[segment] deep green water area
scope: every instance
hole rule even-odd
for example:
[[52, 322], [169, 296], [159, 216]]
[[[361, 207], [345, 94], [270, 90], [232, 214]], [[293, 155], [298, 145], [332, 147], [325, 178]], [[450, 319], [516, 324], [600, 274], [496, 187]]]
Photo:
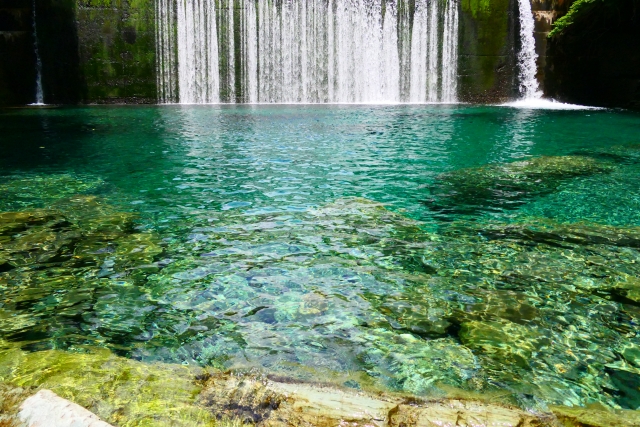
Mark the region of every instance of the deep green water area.
[[57, 349], [80, 353], [103, 347], [131, 359], [258, 371], [316, 381], [343, 376], [342, 385], [355, 388], [374, 387], [429, 396], [445, 395], [452, 388], [488, 393], [501, 391], [522, 407], [544, 409], [547, 404], [586, 405], [598, 402], [608, 407], [637, 409], [640, 404], [640, 114], [613, 110], [533, 110], [483, 106], [196, 106], [51, 108], [0, 110], [0, 347], [35, 352]]

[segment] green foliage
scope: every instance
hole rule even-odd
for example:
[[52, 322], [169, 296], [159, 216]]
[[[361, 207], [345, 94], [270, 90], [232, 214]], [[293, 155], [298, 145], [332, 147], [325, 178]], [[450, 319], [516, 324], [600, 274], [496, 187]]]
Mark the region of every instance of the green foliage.
[[594, 36], [593, 32], [601, 33], [609, 28], [617, 27], [623, 23], [637, 20], [637, 14], [640, 7], [640, 0], [576, 0], [571, 6], [567, 14], [556, 21], [553, 29], [548, 36], [550, 38], [561, 35], [570, 27], [580, 22], [580, 36]]
[[605, 3], [605, 0], [577, 0], [572, 5], [567, 14], [559, 19], [554, 23], [553, 30], [549, 33], [548, 37], [551, 38], [560, 34], [582, 16], [588, 13], [596, 7]]

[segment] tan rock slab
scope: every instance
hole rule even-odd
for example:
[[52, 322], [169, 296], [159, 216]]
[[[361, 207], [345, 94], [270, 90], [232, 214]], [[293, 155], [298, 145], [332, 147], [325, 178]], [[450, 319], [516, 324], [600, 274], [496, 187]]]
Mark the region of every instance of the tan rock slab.
[[402, 396], [341, 389], [331, 386], [294, 382], [228, 376], [211, 378], [205, 386], [200, 403], [207, 407], [218, 417], [236, 419], [266, 427], [413, 427], [555, 427], [560, 426], [553, 414], [532, 414], [516, 408], [494, 405], [478, 401], [456, 399], [424, 400]]
[[82, 407], [58, 396], [50, 390], [41, 390], [24, 401], [20, 407], [20, 411], [17, 416], [26, 427], [113, 427], [102, 421], [94, 414]]

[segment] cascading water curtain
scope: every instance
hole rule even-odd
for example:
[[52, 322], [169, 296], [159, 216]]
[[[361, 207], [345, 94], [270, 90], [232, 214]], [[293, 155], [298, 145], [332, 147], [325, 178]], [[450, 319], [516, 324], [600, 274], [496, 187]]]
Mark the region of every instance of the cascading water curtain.
[[535, 48], [534, 27], [535, 23], [530, 2], [530, 0], [518, 0], [519, 6], [519, 13], [520, 33], [521, 47], [518, 56], [520, 92], [523, 99], [536, 99], [542, 97], [542, 93], [539, 89], [539, 85], [536, 77], [537, 71], [537, 55]]
[[164, 103], [176, 102], [187, 104], [216, 103], [220, 101], [219, 90], [220, 86], [219, 61], [216, 21], [216, 11], [213, 0], [156, 0], [156, 26], [157, 30], [156, 41], [158, 96], [159, 102]]
[[458, 35], [458, 0], [156, 0], [158, 75], [158, 97], [161, 102], [199, 103], [224, 102], [276, 103], [352, 103], [455, 102], [457, 89]]

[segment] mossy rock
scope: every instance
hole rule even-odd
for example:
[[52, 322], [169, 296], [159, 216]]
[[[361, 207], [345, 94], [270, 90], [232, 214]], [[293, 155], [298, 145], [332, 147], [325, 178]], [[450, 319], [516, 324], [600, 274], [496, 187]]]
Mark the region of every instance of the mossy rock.
[[478, 351], [490, 357], [498, 364], [507, 364], [514, 363], [523, 368], [529, 368], [533, 353], [548, 342], [539, 332], [532, 328], [505, 321], [497, 322], [488, 322], [470, 321], [462, 324], [459, 336], [463, 344], [473, 350]]
[[92, 350], [88, 352], [78, 353], [54, 350], [32, 353], [28, 353], [17, 350], [0, 351], [0, 378], [6, 383], [23, 388], [45, 388], [90, 410], [106, 421], [122, 427], [145, 426], [213, 426], [217, 424], [211, 413], [196, 404], [196, 397], [202, 389], [196, 378], [205, 375], [205, 370], [180, 365], [146, 364], [116, 356], [106, 350]]
[[534, 197], [552, 192], [565, 180], [572, 178], [610, 172], [614, 169], [611, 164], [599, 161], [591, 157], [583, 156], [544, 156], [521, 161], [499, 164], [491, 164], [479, 167], [456, 170], [439, 175], [431, 189], [431, 197], [425, 203], [435, 211], [443, 213], [472, 213], [480, 210], [501, 209], [514, 209]]
[[623, 227], [586, 222], [570, 223], [559, 223], [553, 220], [537, 218], [529, 218], [510, 224], [485, 224], [477, 231], [486, 237], [494, 239], [510, 239], [535, 243], [542, 243], [560, 245], [579, 245], [583, 246], [594, 245], [608, 245], [621, 247], [640, 248], [640, 227], [631, 226]]

